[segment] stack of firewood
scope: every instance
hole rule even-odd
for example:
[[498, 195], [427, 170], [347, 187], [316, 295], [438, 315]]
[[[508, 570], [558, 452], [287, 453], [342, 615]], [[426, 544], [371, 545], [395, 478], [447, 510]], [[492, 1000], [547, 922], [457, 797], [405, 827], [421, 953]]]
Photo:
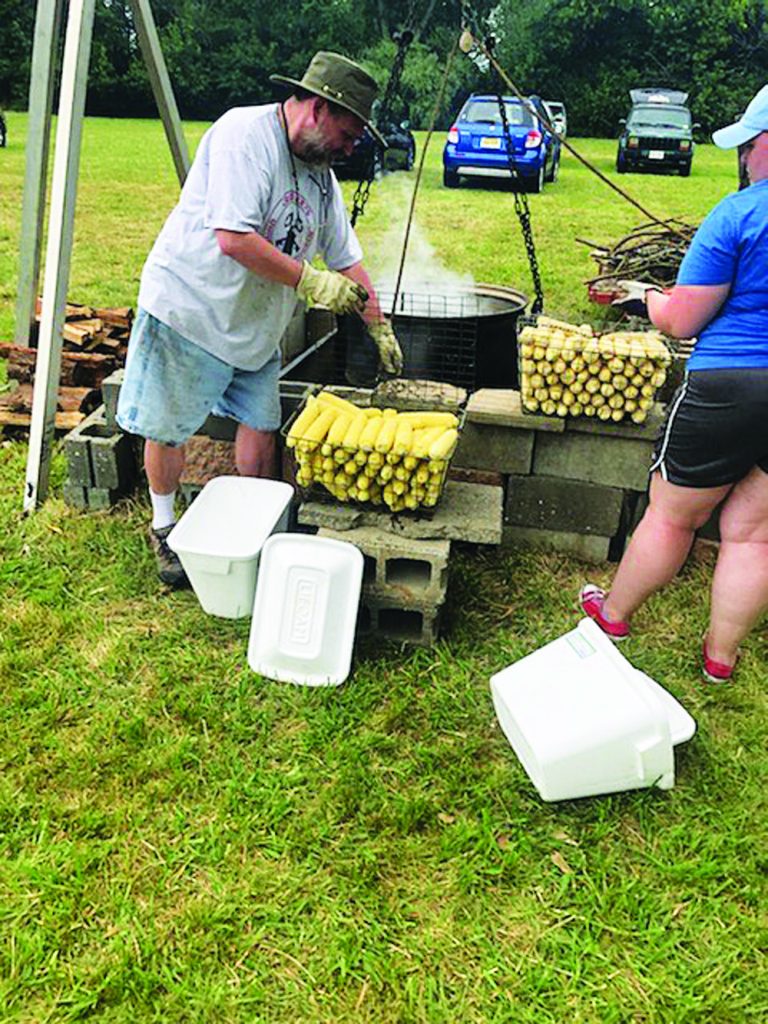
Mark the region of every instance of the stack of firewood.
[[[65, 323], [62, 335], [61, 368], [57, 401], [56, 428], [62, 430], [72, 429], [101, 402], [101, 384], [105, 377], [124, 365], [133, 316], [132, 308], [96, 308], [72, 303], [67, 305]], [[22, 347], [9, 343], [0, 343], [0, 358], [6, 358], [9, 381], [18, 383], [0, 396], [0, 427], [28, 428], [31, 416], [33, 387], [37, 356], [37, 334], [41, 304], [38, 299], [37, 320], [30, 337], [31, 347]]]

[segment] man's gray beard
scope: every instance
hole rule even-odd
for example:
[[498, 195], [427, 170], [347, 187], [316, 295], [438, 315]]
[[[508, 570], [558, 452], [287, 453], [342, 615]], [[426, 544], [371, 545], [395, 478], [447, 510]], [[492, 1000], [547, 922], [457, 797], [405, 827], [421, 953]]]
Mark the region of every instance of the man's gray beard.
[[319, 129], [311, 128], [306, 128], [296, 149], [296, 154], [303, 161], [312, 167], [321, 170], [327, 170], [331, 165], [331, 154], [328, 149], [324, 134]]

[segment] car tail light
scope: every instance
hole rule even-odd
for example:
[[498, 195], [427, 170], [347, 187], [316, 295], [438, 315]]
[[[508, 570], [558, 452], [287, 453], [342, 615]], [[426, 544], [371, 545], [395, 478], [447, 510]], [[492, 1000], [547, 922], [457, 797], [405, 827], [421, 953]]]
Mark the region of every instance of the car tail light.
[[627, 148], [639, 148], [639, 138], [637, 137], [630, 136], [627, 142]]
[[691, 146], [690, 140], [681, 140], [679, 145], [680, 151], [686, 152], [690, 150]]
[[536, 129], [531, 129], [527, 134], [525, 140], [525, 148], [535, 148], [541, 145], [542, 139], [542, 133]]
[[449, 129], [448, 136], [448, 142], [451, 144], [458, 144], [459, 140], [459, 132], [456, 124]]

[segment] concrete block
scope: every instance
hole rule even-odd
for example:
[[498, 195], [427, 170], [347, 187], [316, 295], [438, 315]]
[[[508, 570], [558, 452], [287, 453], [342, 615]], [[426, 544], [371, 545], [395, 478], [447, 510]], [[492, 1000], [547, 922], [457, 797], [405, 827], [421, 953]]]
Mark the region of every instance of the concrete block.
[[105, 419], [107, 426], [116, 431], [120, 429], [117, 423], [116, 416], [120, 390], [124, 379], [125, 370], [122, 367], [103, 379], [101, 387], [105, 413]]
[[503, 531], [502, 545], [511, 548], [532, 548], [537, 550], [552, 551], [563, 553], [586, 562], [596, 563], [608, 560], [611, 542], [611, 538], [588, 534], [506, 525]]
[[394, 606], [409, 607], [416, 605], [437, 606], [443, 603], [447, 589], [450, 540], [416, 539], [398, 536], [386, 531], [372, 527], [364, 527], [343, 532], [324, 529], [318, 530], [318, 535], [353, 543], [364, 555], [363, 593], [367, 597], [375, 597]]
[[503, 426], [466, 422], [460, 436], [458, 445], [452, 460], [452, 465], [504, 473], [527, 474], [531, 469], [534, 446], [534, 434], [532, 430], [513, 429]]
[[67, 480], [63, 487], [63, 496], [66, 503], [71, 506], [83, 510], [106, 510], [112, 507], [124, 494], [119, 490], [107, 488], [85, 487]]
[[435, 643], [439, 636], [441, 624], [443, 605], [436, 607], [425, 606], [404, 608], [370, 596], [364, 596], [358, 620], [359, 633], [412, 646], [426, 647]]
[[456, 467], [451, 464], [448, 470], [448, 478], [454, 481], [476, 485], [488, 485], [503, 488], [505, 484], [505, 478], [503, 474], [491, 471]]
[[533, 475], [571, 479], [640, 491], [645, 491], [648, 483], [648, 470], [652, 460], [653, 444], [648, 440], [634, 440], [568, 431], [561, 435], [543, 434], [537, 435], [533, 456]]
[[107, 425], [104, 406], [100, 406], [64, 438], [64, 448], [68, 464], [68, 481], [77, 486], [113, 491], [117, 494], [125, 494], [134, 488], [138, 471], [133, 437]]
[[523, 412], [520, 391], [488, 388], [476, 391], [471, 397], [466, 408], [466, 418], [468, 422], [510, 427], [525, 430], [536, 430], [559, 433], [565, 430], [565, 421], [559, 417], [550, 417]]
[[621, 490], [583, 482], [539, 476], [524, 477], [512, 475], [509, 479], [506, 509], [506, 521], [510, 525], [574, 533], [613, 537], [620, 526], [625, 496]]
[[448, 480], [445, 485], [444, 492], [431, 517], [409, 514], [392, 515], [388, 510], [369, 509], [319, 501], [304, 502], [299, 509], [298, 518], [299, 524], [343, 531], [365, 526], [370, 526], [405, 537], [462, 540], [470, 543], [498, 545], [501, 540], [503, 504], [503, 490], [499, 487], [469, 484]]

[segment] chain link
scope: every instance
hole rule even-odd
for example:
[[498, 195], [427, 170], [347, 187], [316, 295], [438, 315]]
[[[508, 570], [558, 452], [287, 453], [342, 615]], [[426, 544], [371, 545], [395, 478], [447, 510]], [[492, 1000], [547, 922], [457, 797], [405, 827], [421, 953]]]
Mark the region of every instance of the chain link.
[[[377, 116], [378, 123], [385, 128], [393, 101], [399, 90], [407, 50], [413, 39], [413, 32], [407, 29], [392, 36], [398, 48]], [[374, 139], [366, 176], [359, 181], [354, 194], [351, 216], [351, 224], [353, 229], [359, 217], [363, 215], [377, 170], [377, 165], [382, 168], [384, 163], [384, 151], [382, 146]]]
[[535, 298], [531, 306], [531, 312], [535, 314], [543, 311], [544, 301], [542, 284], [533, 234], [529, 204], [527, 195], [521, 190], [526, 186], [518, 170], [513, 153], [513, 148], [506, 113], [506, 108], [502, 94], [498, 92], [497, 97], [501, 118], [507, 158], [514, 190], [514, 202], [515, 212], [519, 221], [530, 269], [535, 294]]

